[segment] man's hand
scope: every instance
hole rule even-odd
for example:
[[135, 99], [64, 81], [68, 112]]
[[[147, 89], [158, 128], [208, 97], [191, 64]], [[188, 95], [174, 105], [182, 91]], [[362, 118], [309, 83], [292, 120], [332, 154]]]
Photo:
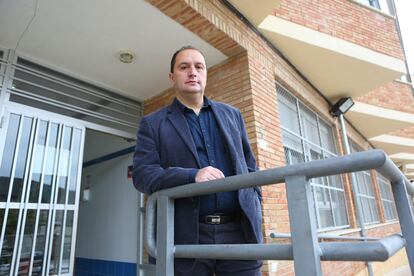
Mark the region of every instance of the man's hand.
[[202, 182], [211, 180], [220, 179], [225, 177], [223, 173], [218, 169], [210, 166], [206, 167], [205, 167], [199, 170], [198, 171], [195, 178], [195, 182]]

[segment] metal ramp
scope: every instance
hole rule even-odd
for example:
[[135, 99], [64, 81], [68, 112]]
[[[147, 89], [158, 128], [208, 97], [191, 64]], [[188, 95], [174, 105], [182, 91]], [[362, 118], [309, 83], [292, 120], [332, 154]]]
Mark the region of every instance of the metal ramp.
[[[414, 225], [408, 194], [414, 195], [414, 187], [382, 150], [371, 150], [338, 157], [298, 164], [242, 175], [207, 182], [202, 185], [190, 184], [159, 191], [150, 196], [147, 203], [146, 216], [145, 243], [150, 254], [157, 257], [157, 264], [155, 270], [156, 276], [174, 275], [174, 258], [250, 259], [255, 260], [294, 260], [295, 275], [322, 275], [321, 261], [385, 261], [399, 250], [405, 246], [411, 270], [414, 271]], [[291, 234], [291, 244], [240, 244], [218, 245], [174, 245], [174, 199], [208, 194], [280, 183], [286, 183]], [[397, 234], [377, 240], [334, 242], [318, 242], [316, 219], [313, 211], [311, 189], [309, 179], [319, 177], [360, 171], [374, 169], [390, 180], [401, 227], [402, 235]], [[155, 242], [155, 233], [158, 238]]]

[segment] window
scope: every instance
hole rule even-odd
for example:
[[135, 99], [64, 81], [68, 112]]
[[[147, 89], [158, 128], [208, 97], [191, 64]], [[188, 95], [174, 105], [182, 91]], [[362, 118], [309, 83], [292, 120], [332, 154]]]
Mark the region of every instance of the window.
[[383, 12], [391, 15], [395, 15], [395, 12], [393, 7], [392, 0], [354, 0], [356, 1], [363, 4], [379, 10]]
[[409, 197], [409, 202], [411, 209], [412, 214], [414, 215], [414, 198], [410, 196]]
[[377, 180], [379, 185], [381, 197], [381, 201], [382, 201], [384, 207], [384, 211], [385, 219], [388, 221], [397, 219], [397, 215], [395, 207], [393, 195], [390, 181], [383, 176], [379, 173], [377, 173]]
[[[378, 223], [379, 221], [378, 211], [376, 205], [376, 200], [374, 192], [373, 185], [371, 178], [371, 174], [370, 171], [363, 171], [355, 173], [357, 184], [356, 182], [357, 193], [360, 200], [360, 203], [365, 224], [369, 224]], [[356, 152], [363, 151], [361, 147], [350, 141], [351, 152]]]
[[4, 76], [5, 72], [5, 68], [6, 60], [4, 60], [4, 53], [1, 49], [0, 51], [0, 94], [1, 92], [1, 91], [3, 83]]
[[[283, 141], [286, 161], [287, 164], [293, 164], [326, 158], [336, 156], [336, 147], [332, 127], [281, 86], [277, 84], [277, 89]], [[311, 179], [312, 188], [315, 206], [315, 213], [319, 229], [335, 228], [348, 226], [348, 221], [343, 187], [340, 175]]]

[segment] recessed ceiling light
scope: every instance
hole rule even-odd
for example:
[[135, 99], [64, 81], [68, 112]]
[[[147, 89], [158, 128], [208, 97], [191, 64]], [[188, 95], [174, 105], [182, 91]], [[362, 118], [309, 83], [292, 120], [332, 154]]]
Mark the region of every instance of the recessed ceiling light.
[[129, 50], [121, 50], [119, 53], [119, 60], [123, 63], [132, 63], [135, 59], [135, 53], [133, 51]]

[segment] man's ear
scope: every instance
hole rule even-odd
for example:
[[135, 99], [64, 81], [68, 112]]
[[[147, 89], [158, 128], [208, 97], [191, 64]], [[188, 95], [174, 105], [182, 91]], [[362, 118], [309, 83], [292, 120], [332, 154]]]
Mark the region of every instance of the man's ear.
[[175, 82], [173, 73], [170, 72], [168, 77], [170, 81], [171, 84], [175, 84], [173, 83]]

